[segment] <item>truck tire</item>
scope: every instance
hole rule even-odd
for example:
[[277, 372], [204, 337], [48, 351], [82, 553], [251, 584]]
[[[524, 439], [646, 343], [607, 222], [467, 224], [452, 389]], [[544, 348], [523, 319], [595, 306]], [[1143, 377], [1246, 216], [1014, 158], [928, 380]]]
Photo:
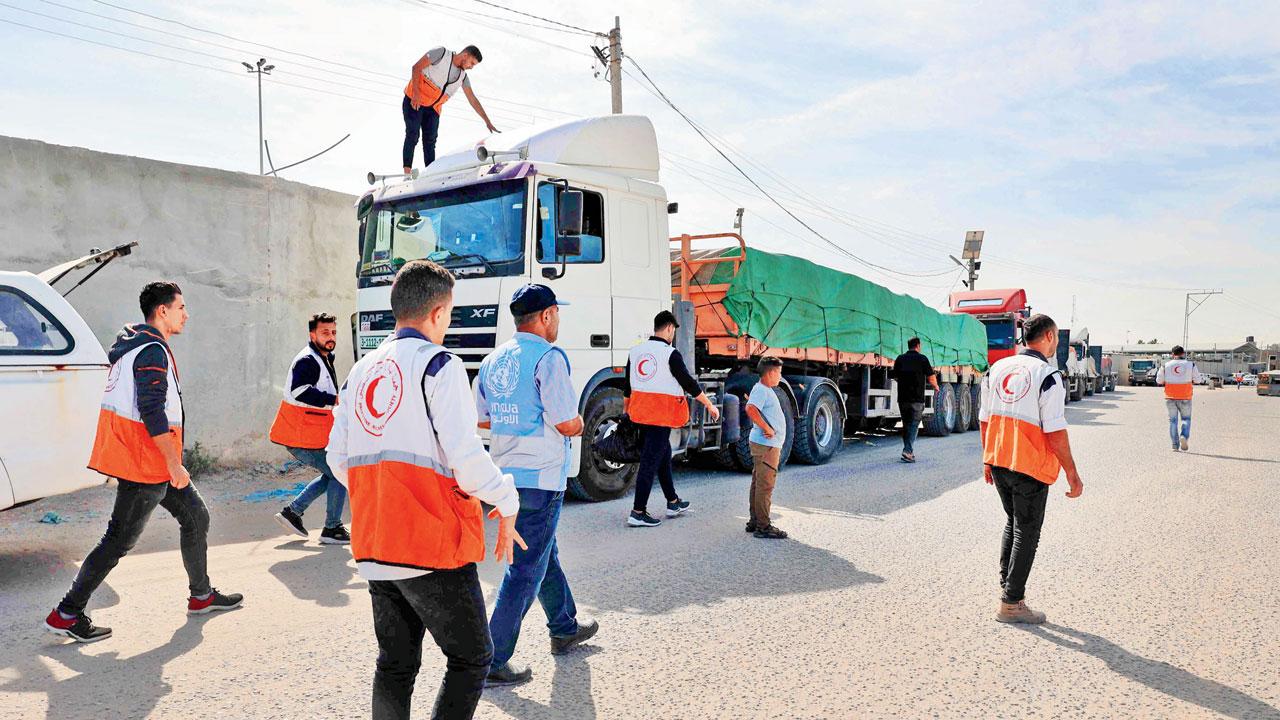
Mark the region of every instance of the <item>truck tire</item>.
[[933, 414], [924, 418], [921, 430], [921, 434], [934, 437], [944, 437], [950, 434], [955, 423], [956, 405], [953, 387], [949, 382], [939, 385], [939, 390], [935, 393]]
[[582, 500], [595, 502], [613, 499], [627, 494], [634, 485], [638, 468], [636, 464], [619, 465], [605, 460], [595, 455], [590, 446], [594, 440], [612, 433], [618, 420], [624, 415], [622, 390], [608, 387], [597, 391], [589, 398], [584, 416], [584, 429], [578, 477], [568, 479], [567, 488], [571, 496]]
[[1101, 380], [1098, 378], [1089, 378], [1084, 381], [1084, 395], [1091, 396], [1097, 392], [1097, 385]]
[[828, 385], [818, 385], [809, 399], [809, 412], [803, 417], [797, 418], [793, 456], [800, 463], [818, 465], [826, 463], [842, 446], [844, 420], [839, 400], [834, 390]]
[[967, 432], [970, 428], [974, 413], [971, 394], [968, 386], [958, 383], [953, 385], [956, 403], [955, 421], [952, 428], [952, 433], [960, 433]]
[[1082, 400], [1084, 393], [1084, 382], [1080, 380], [1076, 380], [1072, 386], [1069, 393], [1069, 402], [1076, 402]]
[[[784, 415], [786, 427], [786, 435], [779, 462], [780, 466], [788, 462], [792, 453], [796, 438], [796, 418], [790, 395], [780, 387], [773, 389], [777, 395]], [[743, 426], [744, 430], [734, 448], [733, 458], [736, 466], [743, 472], [750, 472], [754, 464], [750, 453], [749, 428], [753, 425], [747, 417]], [[746, 404], [742, 404], [744, 418]]]
[[975, 431], [980, 430], [980, 422], [979, 417], [981, 405], [981, 389], [980, 384], [975, 383], [970, 386], [969, 390], [971, 398], [971, 420], [969, 429]]

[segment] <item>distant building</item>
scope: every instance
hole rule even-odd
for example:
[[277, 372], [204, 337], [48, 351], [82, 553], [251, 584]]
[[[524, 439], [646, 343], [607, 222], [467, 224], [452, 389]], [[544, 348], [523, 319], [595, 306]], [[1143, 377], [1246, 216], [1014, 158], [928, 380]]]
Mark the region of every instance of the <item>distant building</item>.
[[[1280, 351], [1260, 349], [1253, 336], [1248, 336], [1242, 344], [1231, 346], [1193, 346], [1187, 349], [1187, 357], [1193, 360], [1202, 373], [1223, 377], [1235, 374], [1255, 373], [1280, 366]], [[1171, 358], [1172, 345], [1137, 345], [1131, 344], [1104, 348], [1105, 352], [1110, 353], [1117, 368], [1125, 368], [1130, 359], [1153, 359], [1161, 361]], [[1121, 371], [1120, 383], [1127, 384], [1128, 378]]]

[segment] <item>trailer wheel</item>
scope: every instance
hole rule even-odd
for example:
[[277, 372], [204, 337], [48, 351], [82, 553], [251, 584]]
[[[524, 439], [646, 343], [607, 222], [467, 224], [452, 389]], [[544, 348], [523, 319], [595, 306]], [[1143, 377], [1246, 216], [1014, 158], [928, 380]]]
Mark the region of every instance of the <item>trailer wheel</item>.
[[797, 418], [793, 454], [797, 462], [814, 465], [824, 464], [838, 451], [842, 443], [844, 420], [838, 397], [830, 386], [821, 385], [815, 389], [809, 401], [810, 411], [803, 417]]
[[1074, 402], [1082, 400], [1084, 393], [1084, 381], [1080, 380], [1076, 380], [1071, 388], [1069, 395], [1069, 401]]
[[[794, 409], [790, 395], [780, 387], [774, 388], [784, 415], [786, 427], [786, 435], [783, 447], [781, 449], [780, 466], [788, 462], [796, 440], [796, 421]], [[749, 429], [752, 425], [750, 419], [746, 417], [745, 410], [747, 403], [742, 403], [744, 419], [744, 430], [740, 435], [740, 439], [735, 445], [733, 454], [736, 466], [744, 472], [750, 472], [754, 464], [750, 452]]]
[[942, 437], [950, 434], [955, 423], [956, 403], [952, 384], [945, 383], [940, 385], [934, 397], [934, 411], [932, 415], [925, 417], [921, 431], [925, 436]]
[[1097, 378], [1089, 378], [1084, 383], [1084, 394], [1087, 396], [1093, 396], [1097, 390], [1097, 384], [1100, 380]]
[[579, 472], [576, 477], [568, 479], [567, 487], [570, 494], [577, 499], [595, 502], [618, 498], [628, 493], [634, 485], [638, 468], [637, 464], [616, 464], [597, 456], [590, 447], [594, 440], [609, 435], [616, 429], [617, 423], [624, 415], [622, 390], [610, 387], [596, 391], [589, 400], [584, 415], [584, 429]]
[[969, 388], [971, 399], [971, 418], [969, 428], [971, 430], [980, 430], [980, 422], [979, 418], [981, 406], [981, 389], [980, 384], [974, 382]]
[[953, 385], [956, 402], [955, 420], [952, 429], [953, 434], [967, 432], [970, 428], [974, 414], [972, 403], [972, 397], [968, 386], [958, 383]]

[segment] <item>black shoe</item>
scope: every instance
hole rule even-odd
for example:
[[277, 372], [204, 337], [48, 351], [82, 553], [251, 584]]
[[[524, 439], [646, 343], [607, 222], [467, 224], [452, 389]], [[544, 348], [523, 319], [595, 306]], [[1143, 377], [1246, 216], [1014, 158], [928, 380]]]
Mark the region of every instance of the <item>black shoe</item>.
[[307, 531], [302, 522], [301, 516], [293, 511], [290, 507], [287, 506], [274, 516], [277, 521], [286, 531], [291, 532], [305, 538], [310, 536]]
[[45, 629], [50, 632], [83, 643], [90, 643], [109, 638], [112, 634], [111, 628], [95, 626], [87, 615], [81, 614], [69, 620], [63, 617], [55, 608], [46, 619], [44, 623]]
[[189, 598], [188, 607], [188, 615], [194, 615], [205, 614], [213, 612], [233, 609], [240, 606], [244, 595], [235, 593], [231, 594], [223, 594], [213, 589], [210, 595], [202, 600], [193, 597]]
[[660, 520], [652, 517], [645, 511], [638, 511], [632, 510], [627, 520], [628, 527], [655, 527], [661, 524]]
[[769, 527], [757, 529], [753, 534], [755, 538], [772, 539], [786, 539], [788, 534], [775, 526], [770, 525]]
[[509, 661], [499, 666], [490, 667], [485, 683], [486, 687], [518, 685], [529, 681], [532, 677], [532, 669], [526, 666], [517, 666]]
[[325, 527], [320, 536], [320, 544], [344, 545], [350, 544], [351, 540], [349, 533], [345, 527], [341, 525], [331, 528]]
[[753, 533], [759, 528], [755, 520], [749, 520], [746, 524], [744, 530], [749, 533]]
[[595, 636], [599, 628], [598, 621], [593, 619], [585, 622], [579, 622], [578, 629], [574, 634], [565, 636], [551, 635], [551, 651], [553, 655], [559, 655]]
[[675, 500], [667, 503], [666, 510], [666, 516], [669, 518], [674, 518], [686, 512], [690, 506], [689, 502], [678, 498]]

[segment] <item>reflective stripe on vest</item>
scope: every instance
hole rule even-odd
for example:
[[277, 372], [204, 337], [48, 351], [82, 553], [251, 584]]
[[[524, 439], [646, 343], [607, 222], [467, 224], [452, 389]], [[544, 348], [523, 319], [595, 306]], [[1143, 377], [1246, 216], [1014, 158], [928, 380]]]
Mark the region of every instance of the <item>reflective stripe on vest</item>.
[[167, 464], [155, 443], [176, 440], [180, 452], [182, 445], [183, 408], [174, 357], [168, 350], [167, 389], [165, 412], [169, 425], [169, 434], [153, 439], [147, 430], [137, 406], [136, 385], [133, 372], [134, 361], [142, 350], [152, 345], [164, 346], [159, 342], [150, 342], [133, 349], [111, 365], [99, 415], [96, 435], [88, 467], [107, 476], [147, 484], [165, 483], [170, 480]]
[[1046, 484], [1054, 484], [1061, 468], [1058, 459], [1049, 449], [1040, 420], [1040, 395], [1046, 379], [1058, 372], [1053, 366], [1031, 355], [1016, 355], [996, 361], [983, 381], [990, 414], [983, 442], [984, 448], [983, 463], [1026, 474]]
[[[485, 554], [481, 503], [460, 490], [437, 441], [424, 396], [432, 393], [436, 378], [427, 375], [428, 364], [445, 349], [417, 338], [400, 338], [386, 341], [355, 364], [347, 380], [347, 401], [339, 404], [334, 411], [342, 414], [347, 428], [348, 486], [352, 515], [352, 552], [356, 561], [430, 570], [455, 568], [482, 560]], [[450, 414], [448, 408], [430, 408], [435, 417], [447, 423]]]
[[457, 79], [450, 82], [449, 77], [455, 53], [447, 51], [447, 56], [437, 63], [429, 65], [411, 79], [405, 89], [405, 94], [422, 105], [431, 107], [438, 113], [462, 83], [466, 75], [466, 71], [460, 69]]
[[627, 406], [628, 415], [633, 422], [646, 425], [676, 428], [686, 425], [689, 419], [689, 407], [685, 392], [670, 370], [670, 359], [675, 350], [672, 346], [659, 340], [648, 340], [631, 349], [629, 357], [630, 382], [631, 392]]
[[1174, 359], [1165, 364], [1163, 369], [1164, 391], [1166, 399], [1181, 400], [1192, 400], [1193, 388], [1193, 381], [1197, 370], [1191, 361], [1184, 359]]
[[534, 380], [538, 363], [549, 353], [560, 353], [568, 367], [568, 358], [561, 349], [538, 337], [520, 333], [485, 358], [479, 369], [479, 380], [483, 388], [491, 426], [490, 453], [503, 472], [511, 474], [517, 487], [557, 491], [565, 491], [569, 460], [569, 439], [560, 434], [544, 417], [545, 411]]
[[299, 362], [314, 361], [320, 366], [320, 376], [315, 386], [317, 390], [336, 396], [337, 390], [323, 360], [309, 344], [292, 361], [284, 386], [284, 396], [269, 433], [269, 438], [272, 442], [288, 447], [311, 449], [320, 449], [326, 446], [333, 423], [332, 406], [318, 407], [306, 404], [293, 397], [292, 385], [293, 371]]

